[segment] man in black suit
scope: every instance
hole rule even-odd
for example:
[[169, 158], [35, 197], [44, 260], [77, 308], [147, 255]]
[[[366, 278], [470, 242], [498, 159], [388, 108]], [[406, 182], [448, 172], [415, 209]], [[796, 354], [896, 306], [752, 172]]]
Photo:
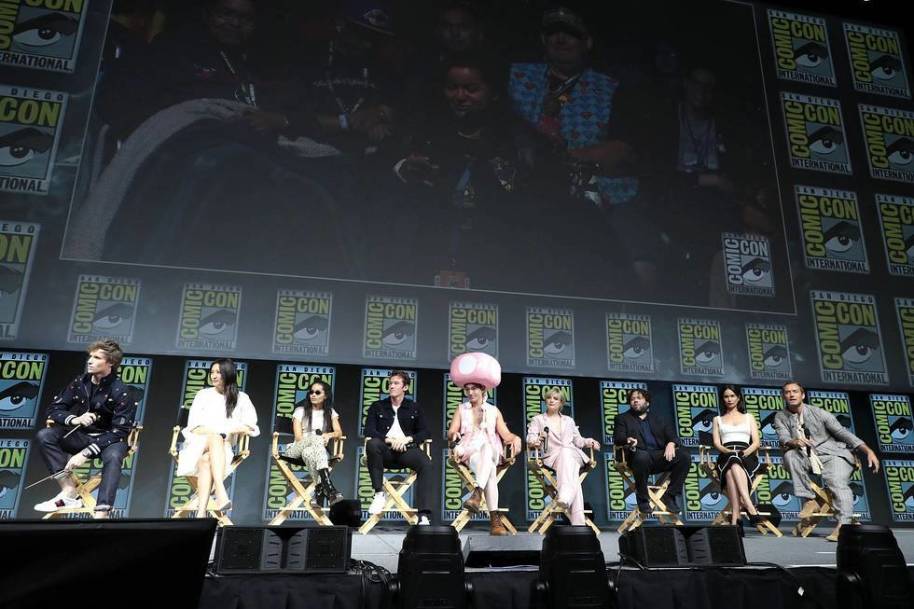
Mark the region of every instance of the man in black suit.
[[393, 371], [389, 378], [388, 397], [371, 405], [368, 411], [365, 426], [367, 468], [376, 494], [368, 510], [371, 515], [383, 512], [387, 497], [383, 489], [383, 478], [384, 468], [410, 468], [418, 473], [417, 482], [416, 505], [419, 517], [419, 524], [432, 524], [432, 461], [418, 446], [431, 437], [421, 408], [412, 400], [404, 398], [410, 382], [408, 374], [402, 371]]
[[650, 403], [650, 393], [645, 389], [636, 389], [629, 390], [627, 397], [630, 410], [616, 416], [614, 423], [614, 444], [617, 450], [628, 450], [627, 462], [634, 475], [636, 483], [636, 497], [639, 511], [646, 515], [651, 512], [647, 484], [649, 475], [671, 470], [670, 484], [663, 500], [670, 512], [680, 512], [682, 485], [688, 472], [690, 463], [689, 454], [679, 446], [678, 439], [672, 426], [668, 421], [649, 413]]

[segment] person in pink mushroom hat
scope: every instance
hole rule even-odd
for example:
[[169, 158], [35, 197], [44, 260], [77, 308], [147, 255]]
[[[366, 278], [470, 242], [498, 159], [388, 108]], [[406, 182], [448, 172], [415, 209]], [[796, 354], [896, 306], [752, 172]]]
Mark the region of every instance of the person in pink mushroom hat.
[[580, 468], [590, 460], [582, 449], [591, 447], [597, 450], [601, 447], [595, 439], [582, 437], [574, 420], [569, 416], [561, 414], [565, 401], [564, 395], [557, 388], [546, 392], [546, 411], [533, 417], [528, 425], [527, 444], [532, 448], [542, 447], [544, 438], [547, 438], [545, 454], [543, 460], [544, 464], [556, 472], [557, 484], [556, 502], [567, 511], [572, 525], [585, 525], [585, 519], [583, 497], [579, 476]]
[[479, 510], [484, 492], [486, 504], [490, 511], [490, 535], [507, 535], [508, 531], [502, 523], [498, 508], [497, 468], [504, 455], [503, 444], [511, 444], [516, 454], [521, 448], [521, 438], [509, 430], [498, 408], [487, 401], [487, 390], [495, 387], [501, 382], [501, 367], [495, 358], [480, 351], [460, 354], [452, 361], [450, 371], [452, 381], [463, 388], [468, 399], [457, 407], [448, 429], [448, 439], [456, 444], [453, 451], [460, 461], [467, 464], [474, 475], [477, 485], [472, 494], [464, 503], [464, 507], [475, 513]]

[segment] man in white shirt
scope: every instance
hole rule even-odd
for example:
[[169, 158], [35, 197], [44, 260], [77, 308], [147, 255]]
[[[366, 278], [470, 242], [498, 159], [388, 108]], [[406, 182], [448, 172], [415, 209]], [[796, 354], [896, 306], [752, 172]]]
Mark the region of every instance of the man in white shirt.
[[430, 435], [422, 410], [414, 401], [405, 397], [410, 383], [408, 373], [394, 370], [389, 377], [388, 398], [375, 402], [368, 410], [365, 426], [367, 468], [376, 494], [369, 508], [369, 513], [374, 515], [382, 512], [388, 498], [383, 490], [383, 474], [385, 468], [410, 468], [417, 472], [416, 504], [421, 524], [431, 524], [433, 512], [431, 508], [433, 492], [432, 462], [420, 446]]

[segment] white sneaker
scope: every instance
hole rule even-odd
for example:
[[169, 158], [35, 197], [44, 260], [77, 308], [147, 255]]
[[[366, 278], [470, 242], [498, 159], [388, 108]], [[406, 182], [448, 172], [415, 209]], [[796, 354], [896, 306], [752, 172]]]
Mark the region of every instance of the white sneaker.
[[58, 495], [46, 501], [39, 503], [34, 506], [34, 511], [45, 512], [54, 512], [60, 509], [67, 508], [80, 508], [84, 506], [80, 497], [73, 498], [66, 496], [62, 490]]
[[385, 492], [381, 491], [382, 492], [376, 492], [372, 502], [369, 507], [368, 512], [371, 515], [377, 515], [382, 513], [386, 505], [387, 500], [387, 496]]

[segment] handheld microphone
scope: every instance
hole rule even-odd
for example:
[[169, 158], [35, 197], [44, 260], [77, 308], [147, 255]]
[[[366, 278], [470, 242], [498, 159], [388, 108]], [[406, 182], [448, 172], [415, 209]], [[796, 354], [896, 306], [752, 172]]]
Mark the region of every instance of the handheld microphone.
[[546, 426], [543, 429], [543, 451], [548, 453], [548, 440], [549, 428], [550, 427]]

